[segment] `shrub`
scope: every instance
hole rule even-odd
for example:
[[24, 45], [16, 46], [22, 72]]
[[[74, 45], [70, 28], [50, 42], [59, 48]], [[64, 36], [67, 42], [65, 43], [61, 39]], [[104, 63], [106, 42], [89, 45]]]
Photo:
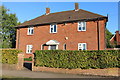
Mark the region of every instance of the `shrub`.
[[17, 64], [18, 60], [18, 53], [22, 52], [20, 50], [10, 49], [2, 49], [4, 50], [0, 50], [2, 51], [2, 56], [1, 54], [2, 58], [1, 62], [3, 63], [12, 64]]
[[32, 61], [32, 57], [28, 57], [30, 58], [24, 58], [24, 61]]
[[120, 55], [118, 50], [109, 50], [93, 51], [77, 51], [61, 50], [36, 50], [35, 55], [35, 66], [42, 66], [56, 68], [64, 68], [73, 69], [77, 68], [86, 69], [92, 68], [96, 69], [97, 68], [105, 68], [120, 67], [119, 60], [120, 62]]

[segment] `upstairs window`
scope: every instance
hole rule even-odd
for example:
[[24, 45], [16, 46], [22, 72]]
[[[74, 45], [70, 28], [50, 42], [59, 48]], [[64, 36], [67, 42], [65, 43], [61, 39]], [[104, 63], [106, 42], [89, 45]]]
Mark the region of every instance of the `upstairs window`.
[[31, 45], [27, 45], [26, 48], [26, 53], [32, 53], [32, 50], [33, 46]]
[[87, 50], [87, 46], [86, 43], [78, 43], [78, 50]]
[[34, 31], [34, 28], [32, 27], [28, 27], [28, 33], [26, 34], [31, 35], [33, 35]]
[[51, 26], [50, 24], [50, 33], [57, 33], [57, 25], [56, 24], [52, 24]]
[[86, 22], [78, 22], [78, 31], [86, 31]]

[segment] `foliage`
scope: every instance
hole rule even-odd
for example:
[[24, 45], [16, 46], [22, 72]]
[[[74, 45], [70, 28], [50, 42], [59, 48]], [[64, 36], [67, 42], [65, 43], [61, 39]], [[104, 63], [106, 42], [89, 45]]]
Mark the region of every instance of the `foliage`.
[[19, 24], [18, 20], [16, 16], [16, 14], [8, 13], [9, 10], [4, 7], [5, 6], [0, 6], [0, 7], [2, 11], [1, 10], [2, 15], [0, 15], [0, 17], [2, 20], [1, 21], [1, 25], [2, 27], [0, 29], [1, 40], [2, 38], [1, 42], [2, 41], [0, 45], [0, 48], [14, 48], [15, 46], [16, 35], [16, 31], [15, 26], [17, 26]]
[[110, 44], [110, 40], [113, 35], [107, 28], [106, 31], [106, 47], [109, 48], [113, 48], [114, 46]]
[[[2, 49], [4, 50], [0, 50], [2, 51], [2, 56], [1, 54], [2, 58], [2, 63], [13, 64], [17, 64], [18, 60], [18, 53], [22, 52], [20, 50], [10, 49]], [[1, 62], [1, 61], [0, 60], [0, 62]]]
[[118, 63], [120, 60], [120, 54], [117, 54], [120, 52], [117, 50], [111, 50], [95, 51], [72, 51], [64, 50], [66, 51], [60, 50], [36, 50], [35, 55], [34, 53], [35, 57], [35, 66], [42, 66], [56, 68], [66, 68], [70, 69], [79, 68], [83, 69], [96, 68], [105, 68], [120, 67], [120, 64]]
[[30, 58], [24, 58], [24, 61], [32, 61], [32, 57], [28, 57]]

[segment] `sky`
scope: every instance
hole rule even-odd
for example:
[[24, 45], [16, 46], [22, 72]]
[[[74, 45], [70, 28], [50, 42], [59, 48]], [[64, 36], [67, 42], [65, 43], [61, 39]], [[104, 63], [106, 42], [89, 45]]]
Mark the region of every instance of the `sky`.
[[[15, 13], [19, 21], [22, 22], [33, 19], [44, 14], [45, 14], [46, 7], [49, 7], [51, 12], [51, 13], [65, 11], [70, 10], [74, 10], [74, 2], [3, 2], [2, 4], [8, 9], [10, 9], [9, 13]], [[107, 26], [106, 26], [108, 30], [114, 34], [117, 29], [118, 31], [118, 2], [78, 2], [79, 4], [79, 8], [82, 9], [92, 12], [105, 16], [107, 16], [108, 13], [108, 19]]]

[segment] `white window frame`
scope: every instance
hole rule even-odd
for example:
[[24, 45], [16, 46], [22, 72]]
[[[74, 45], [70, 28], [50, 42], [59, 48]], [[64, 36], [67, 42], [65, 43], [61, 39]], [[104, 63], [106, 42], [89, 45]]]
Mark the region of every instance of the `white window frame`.
[[[34, 27], [28, 27], [27, 35], [33, 35], [34, 33]], [[32, 32], [33, 29], [33, 34]], [[29, 31], [30, 29], [30, 33]]]
[[[85, 44], [86, 46], [85, 50], [87, 50], [87, 43], [78, 43], [78, 50], [80, 50], [80, 49], [83, 50], [83, 44]], [[80, 46], [80, 45], [82, 45]], [[80, 48], [81, 47], [81, 48]]]
[[[67, 50], [67, 45], [66, 44], [63, 44], [63, 50], [66, 50]], [[66, 49], [65, 49], [65, 45], [66, 45]]]
[[33, 45], [26, 45], [26, 53], [32, 53], [32, 51]]
[[[86, 31], [86, 22], [84, 20], [83, 22], [79, 21], [78, 24], [78, 31]], [[79, 27], [81, 27], [81, 30], [79, 30]], [[83, 27], [85, 27], [85, 30], [83, 30]], [[84, 26], [84, 24], [85, 24], [85, 25]]]
[[[50, 33], [57, 33], [57, 24], [51, 24], [50, 27]], [[54, 26], [52, 25], [56, 25], [56, 32], [54, 32]], [[51, 32], [51, 28], [53, 28], [53, 32]]]
[[41, 50], [43, 50], [43, 43], [41, 46]]

